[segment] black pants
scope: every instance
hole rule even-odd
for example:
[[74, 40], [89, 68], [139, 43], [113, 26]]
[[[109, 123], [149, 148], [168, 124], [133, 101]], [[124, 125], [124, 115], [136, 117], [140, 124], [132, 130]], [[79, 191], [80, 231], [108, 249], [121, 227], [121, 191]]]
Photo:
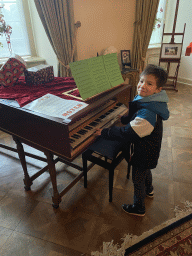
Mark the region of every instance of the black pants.
[[145, 199], [146, 193], [148, 193], [152, 192], [153, 188], [152, 183], [152, 174], [150, 169], [144, 169], [133, 166], [132, 169], [132, 178], [134, 186], [134, 205], [136, 205], [141, 211], [145, 210]]

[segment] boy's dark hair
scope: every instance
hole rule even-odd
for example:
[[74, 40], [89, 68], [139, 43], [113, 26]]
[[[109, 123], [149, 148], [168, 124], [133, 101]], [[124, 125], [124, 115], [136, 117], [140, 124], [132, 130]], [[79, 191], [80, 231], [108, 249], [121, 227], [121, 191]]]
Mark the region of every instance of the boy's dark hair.
[[141, 74], [140, 76], [145, 75], [151, 75], [155, 76], [155, 77], [157, 81], [157, 88], [162, 87], [166, 84], [168, 76], [167, 70], [166, 72], [162, 67], [161, 67], [151, 64], [149, 64], [144, 70]]

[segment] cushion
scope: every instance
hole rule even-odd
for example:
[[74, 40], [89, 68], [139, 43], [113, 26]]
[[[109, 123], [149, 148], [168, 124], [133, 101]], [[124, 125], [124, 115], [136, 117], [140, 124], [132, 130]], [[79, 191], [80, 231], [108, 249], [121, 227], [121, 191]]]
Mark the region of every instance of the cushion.
[[12, 86], [16, 83], [19, 78], [24, 72], [26, 68], [26, 64], [24, 60], [18, 55], [15, 54], [7, 60], [7, 61], [2, 67], [0, 71], [0, 85], [6, 86], [7, 87]]
[[112, 159], [117, 156], [118, 153], [122, 150], [124, 143], [119, 141], [113, 140], [109, 140], [105, 139], [100, 136], [99, 136], [95, 142], [89, 147], [89, 149], [97, 153], [98, 153], [103, 156], [108, 157], [110, 159]]

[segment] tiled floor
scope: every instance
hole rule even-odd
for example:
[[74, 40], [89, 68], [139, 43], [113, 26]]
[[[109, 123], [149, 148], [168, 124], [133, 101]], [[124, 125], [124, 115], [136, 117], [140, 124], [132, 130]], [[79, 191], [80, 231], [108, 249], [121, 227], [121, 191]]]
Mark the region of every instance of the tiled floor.
[[[164, 122], [164, 134], [161, 153], [158, 166], [153, 172], [153, 179], [155, 194], [153, 199], [146, 198], [146, 217], [129, 216], [120, 209], [122, 204], [132, 202], [133, 194], [132, 180], [126, 180], [126, 162], [124, 161], [116, 168], [115, 173], [113, 197], [113, 203], [108, 203], [108, 171], [101, 168], [95, 167], [88, 173], [88, 189], [84, 188], [82, 179], [63, 197], [59, 209], [55, 209], [51, 206], [52, 202], [51, 197], [52, 189], [49, 174], [45, 173], [34, 181], [30, 191], [26, 192], [23, 187], [23, 172], [16, 153], [11, 153], [0, 148], [0, 247], [0, 255], [23, 256], [29, 255], [34, 256], [56, 256], [67, 255], [71, 256], [90, 255], [91, 251], [98, 251], [102, 247], [102, 243], [114, 240], [114, 244], [122, 242], [121, 238], [126, 234], [140, 235], [144, 232], [174, 217], [174, 207], [186, 200], [192, 201], [192, 87], [180, 84], [178, 92], [172, 91], [166, 91], [170, 99], [169, 106], [171, 115], [168, 121]], [[58, 163], [57, 168], [58, 172], [57, 179], [59, 188], [63, 188], [69, 180], [72, 180], [78, 171]], [[30, 175], [44, 165], [40, 162], [27, 158]], [[0, 141], [10, 145], [13, 141], [5, 134], [0, 132]], [[81, 163], [81, 158], [76, 160]]]

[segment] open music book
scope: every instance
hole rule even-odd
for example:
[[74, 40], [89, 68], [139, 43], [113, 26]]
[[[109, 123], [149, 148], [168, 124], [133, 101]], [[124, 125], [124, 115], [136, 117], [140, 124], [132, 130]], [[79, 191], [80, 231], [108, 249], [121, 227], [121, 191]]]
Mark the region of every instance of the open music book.
[[69, 65], [76, 84], [80, 94], [83, 100], [91, 97], [97, 94], [105, 91], [124, 82], [121, 73], [117, 58], [117, 53], [109, 54], [91, 58], [70, 63]]
[[36, 112], [37, 112], [50, 116], [61, 118], [65, 120], [65, 122], [70, 122], [71, 120], [67, 118], [76, 113], [87, 106], [88, 106], [88, 104], [74, 100], [67, 100], [51, 94], [47, 94], [43, 96], [24, 106], [23, 108]]

